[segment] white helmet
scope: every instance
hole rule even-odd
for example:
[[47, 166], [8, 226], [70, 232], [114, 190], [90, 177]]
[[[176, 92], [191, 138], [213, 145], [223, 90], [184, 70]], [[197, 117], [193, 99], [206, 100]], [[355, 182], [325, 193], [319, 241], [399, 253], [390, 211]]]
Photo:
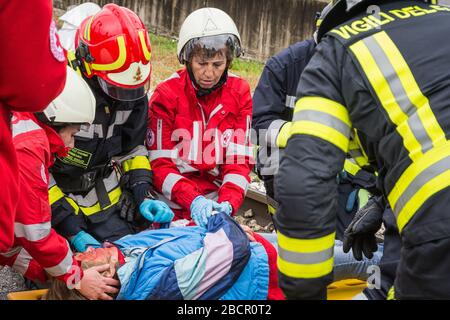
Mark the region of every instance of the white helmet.
[[194, 46], [200, 44], [203, 48], [215, 51], [227, 47], [231, 50], [232, 57], [239, 57], [242, 51], [241, 46], [241, 40], [240, 35], [234, 22], [228, 14], [221, 10], [216, 8], [201, 8], [191, 13], [185, 20], [181, 26], [177, 48], [177, 55], [180, 63], [184, 64], [189, 60], [191, 51]]
[[75, 124], [73, 123], [82, 124], [88, 123], [90, 124], [95, 120], [96, 100], [88, 84], [73, 69], [68, 66], [67, 69], [67, 76], [65, 86], [61, 94], [51, 102], [49, 106], [43, 111], [46, 119], [49, 124], [58, 125], [66, 123]]

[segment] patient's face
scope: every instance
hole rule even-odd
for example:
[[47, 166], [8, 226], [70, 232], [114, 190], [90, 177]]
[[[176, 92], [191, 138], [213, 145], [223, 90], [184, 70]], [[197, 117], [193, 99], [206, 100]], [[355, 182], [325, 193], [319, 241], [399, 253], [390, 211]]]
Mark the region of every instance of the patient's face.
[[101, 248], [96, 249], [89, 247], [86, 252], [82, 253], [78, 253], [75, 255], [75, 259], [81, 262], [81, 266], [83, 270], [87, 269], [91, 267], [104, 265], [109, 263], [110, 267], [109, 271], [104, 272], [103, 275], [104, 276], [113, 278], [115, 274], [116, 269], [119, 265], [119, 255], [117, 247]]

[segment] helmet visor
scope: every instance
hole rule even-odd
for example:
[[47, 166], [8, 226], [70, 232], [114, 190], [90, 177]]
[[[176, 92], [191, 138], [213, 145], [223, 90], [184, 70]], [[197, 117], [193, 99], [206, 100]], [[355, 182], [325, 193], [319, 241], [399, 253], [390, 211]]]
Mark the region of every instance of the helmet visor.
[[192, 59], [193, 55], [201, 55], [207, 58], [211, 58], [218, 54], [224, 54], [229, 62], [234, 58], [241, 56], [241, 48], [239, 40], [235, 35], [231, 34], [221, 34], [223, 35], [218, 35], [196, 38], [192, 39], [188, 42], [180, 53], [181, 57], [180, 61], [188, 62]]
[[146, 96], [150, 88], [150, 78], [144, 83], [141, 86], [133, 88], [120, 87], [112, 84], [106, 81], [100, 77], [97, 77], [99, 83], [101, 88], [106, 94], [114, 99], [122, 101], [134, 101], [142, 98]]

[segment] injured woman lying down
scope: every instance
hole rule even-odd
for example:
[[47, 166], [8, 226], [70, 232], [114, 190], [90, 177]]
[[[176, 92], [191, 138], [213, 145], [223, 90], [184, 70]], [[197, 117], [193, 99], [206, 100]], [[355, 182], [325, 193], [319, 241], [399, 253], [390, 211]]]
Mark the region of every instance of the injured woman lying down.
[[[77, 254], [76, 259], [80, 261], [83, 269], [106, 264], [111, 266], [106, 275], [120, 280], [121, 287], [116, 299], [125, 300], [152, 300], [156, 299], [179, 300], [272, 300], [285, 299], [278, 285], [276, 260], [277, 253], [273, 245], [259, 235], [246, 228], [240, 226], [226, 214], [220, 213], [209, 218], [207, 227], [185, 227], [145, 231], [140, 233], [124, 237], [112, 244], [104, 244], [104, 248], [90, 248], [84, 253]], [[47, 300], [75, 300], [84, 299], [77, 290], [70, 290], [63, 282], [53, 281], [49, 291], [43, 298]]]

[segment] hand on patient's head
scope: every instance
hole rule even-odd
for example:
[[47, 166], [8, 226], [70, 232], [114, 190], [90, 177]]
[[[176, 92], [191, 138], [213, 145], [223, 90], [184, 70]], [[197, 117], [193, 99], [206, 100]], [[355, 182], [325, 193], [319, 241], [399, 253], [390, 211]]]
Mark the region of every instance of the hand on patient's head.
[[254, 231], [249, 227], [245, 225], [240, 225], [242, 229], [243, 229], [246, 234], [248, 238], [251, 242], [255, 242], [256, 240], [253, 235]]

